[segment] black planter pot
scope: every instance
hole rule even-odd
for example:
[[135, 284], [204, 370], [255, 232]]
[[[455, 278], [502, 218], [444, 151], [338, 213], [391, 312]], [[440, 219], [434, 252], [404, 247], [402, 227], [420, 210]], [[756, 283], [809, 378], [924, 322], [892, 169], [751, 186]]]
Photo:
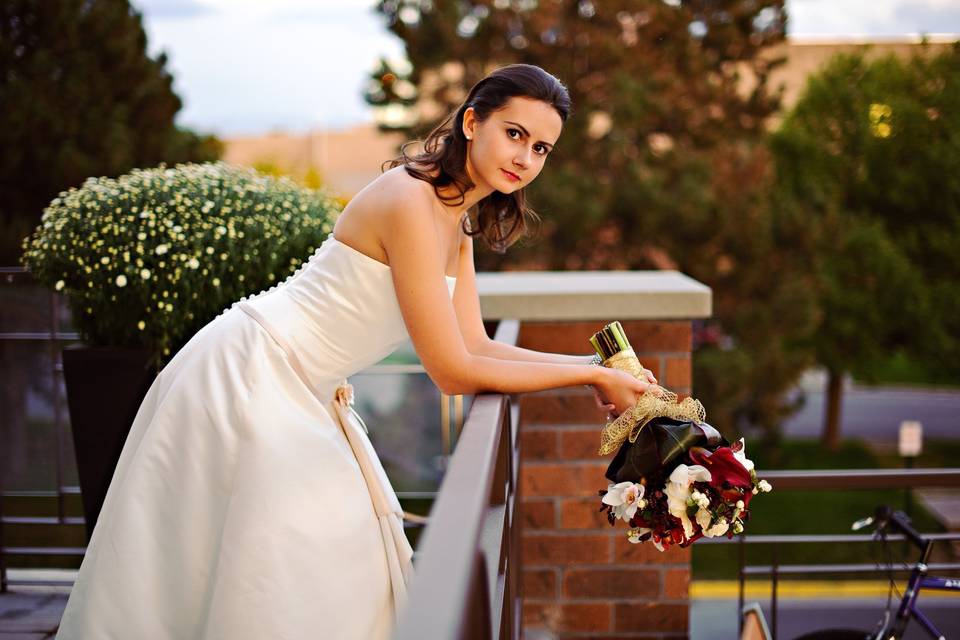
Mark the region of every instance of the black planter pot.
[[152, 354], [149, 350], [71, 345], [63, 349], [62, 356], [65, 383], [88, 539], [92, 533], [126, 438], [140, 405], [157, 374], [150, 363]]

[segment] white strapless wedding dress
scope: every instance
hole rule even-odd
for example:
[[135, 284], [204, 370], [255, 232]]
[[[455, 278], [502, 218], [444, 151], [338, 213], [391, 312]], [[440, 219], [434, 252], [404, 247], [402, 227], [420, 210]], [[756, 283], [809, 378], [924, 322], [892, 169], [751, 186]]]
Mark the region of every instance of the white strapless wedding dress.
[[[58, 639], [172, 640], [375, 639], [388, 637], [406, 597], [406, 584], [412, 576], [412, 550], [403, 532], [401, 507], [360, 420], [351, 407], [353, 390], [345, 378], [383, 359], [409, 338], [397, 303], [390, 267], [340, 242], [331, 234], [303, 267], [281, 284], [237, 303], [202, 328], [161, 371], [143, 400], [127, 439], [60, 626]], [[457, 280], [446, 275], [451, 295]]]

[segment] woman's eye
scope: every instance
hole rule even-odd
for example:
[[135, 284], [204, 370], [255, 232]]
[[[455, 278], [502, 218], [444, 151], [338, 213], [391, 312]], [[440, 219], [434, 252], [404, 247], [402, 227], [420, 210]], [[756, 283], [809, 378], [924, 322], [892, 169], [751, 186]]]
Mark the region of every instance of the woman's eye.
[[541, 149], [537, 152], [542, 155], [547, 155], [548, 151], [545, 146], [541, 145], [537, 145], [535, 146], [540, 148], [538, 149]]
[[516, 129], [508, 129], [508, 134], [512, 139], [513, 137], [512, 133], [517, 133], [519, 136], [520, 132], [520, 131]]

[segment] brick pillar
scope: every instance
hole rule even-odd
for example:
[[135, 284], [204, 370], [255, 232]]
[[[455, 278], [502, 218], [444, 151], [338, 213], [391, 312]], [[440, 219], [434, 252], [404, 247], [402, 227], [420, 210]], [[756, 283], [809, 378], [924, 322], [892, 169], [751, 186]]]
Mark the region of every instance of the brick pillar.
[[[598, 457], [599, 435], [605, 416], [595, 408], [592, 394], [586, 388], [569, 388], [524, 395], [521, 399], [520, 435], [522, 452], [520, 493], [523, 576], [523, 627], [526, 640], [589, 638], [688, 638], [690, 551], [673, 548], [661, 554], [651, 543], [632, 544], [625, 538], [626, 522], [611, 527], [599, 508], [598, 491], [608, 485], [604, 473], [612, 456]], [[691, 393], [691, 323], [679, 321], [626, 321], [622, 323], [640, 361], [656, 375], [661, 384], [683, 396]], [[591, 353], [588, 338], [606, 323], [600, 322], [547, 322], [522, 324], [518, 345], [541, 351], [575, 354]]]

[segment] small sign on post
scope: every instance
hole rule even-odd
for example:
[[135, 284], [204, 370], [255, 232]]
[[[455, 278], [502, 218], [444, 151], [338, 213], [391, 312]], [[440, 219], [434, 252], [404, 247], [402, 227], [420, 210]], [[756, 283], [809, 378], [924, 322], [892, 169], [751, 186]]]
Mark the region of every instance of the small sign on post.
[[[913, 468], [914, 459], [922, 453], [922, 425], [920, 421], [909, 420], [901, 421], [899, 432], [898, 445], [899, 454], [904, 460], [905, 465], [907, 469]], [[907, 516], [911, 516], [912, 506], [912, 495], [910, 489], [906, 487], [904, 499], [904, 510]]]
[[900, 456], [906, 458], [913, 458], [918, 456], [922, 451], [922, 422], [911, 420], [901, 421], [899, 432], [898, 448]]

